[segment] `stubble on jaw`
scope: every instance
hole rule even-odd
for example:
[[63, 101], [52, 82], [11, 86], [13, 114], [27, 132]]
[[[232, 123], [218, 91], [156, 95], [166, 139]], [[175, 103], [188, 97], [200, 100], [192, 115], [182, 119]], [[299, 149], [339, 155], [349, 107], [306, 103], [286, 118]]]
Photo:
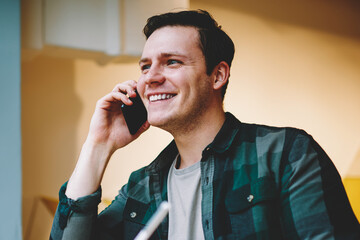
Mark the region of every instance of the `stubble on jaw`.
[[210, 106], [210, 102], [208, 100], [212, 90], [212, 86], [209, 81], [211, 79], [201, 79], [198, 81], [205, 81], [201, 85], [196, 98], [191, 105], [186, 107], [190, 108], [185, 111], [186, 112], [177, 113], [169, 119], [164, 123], [156, 126], [168, 132], [174, 136], [186, 135], [190, 133], [199, 127], [202, 123], [203, 117]]

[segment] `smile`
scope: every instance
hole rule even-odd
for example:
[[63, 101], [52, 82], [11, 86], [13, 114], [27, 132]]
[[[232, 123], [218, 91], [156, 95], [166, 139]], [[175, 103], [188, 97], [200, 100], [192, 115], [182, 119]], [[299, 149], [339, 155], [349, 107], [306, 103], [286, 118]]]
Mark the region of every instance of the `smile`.
[[169, 99], [175, 96], [176, 95], [170, 94], [156, 94], [158, 95], [153, 95], [149, 96], [149, 100], [150, 102], [154, 102], [156, 101]]

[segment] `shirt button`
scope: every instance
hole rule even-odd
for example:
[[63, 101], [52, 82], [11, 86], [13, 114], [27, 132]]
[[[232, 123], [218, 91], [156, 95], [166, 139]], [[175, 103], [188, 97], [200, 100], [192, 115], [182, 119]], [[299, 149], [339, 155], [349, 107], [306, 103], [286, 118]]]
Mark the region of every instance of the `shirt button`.
[[130, 215], [131, 218], [135, 218], [137, 214], [135, 213], [137, 212], [131, 212]]
[[250, 194], [247, 198], [247, 200], [250, 204], [253, 200], [254, 198], [254, 196]]
[[209, 229], [209, 221], [207, 220], [206, 219], [205, 224], [207, 229]]
[[206, 151], [209, 151], [210, 149], [210, 147], [208, 147], [207, 146]]

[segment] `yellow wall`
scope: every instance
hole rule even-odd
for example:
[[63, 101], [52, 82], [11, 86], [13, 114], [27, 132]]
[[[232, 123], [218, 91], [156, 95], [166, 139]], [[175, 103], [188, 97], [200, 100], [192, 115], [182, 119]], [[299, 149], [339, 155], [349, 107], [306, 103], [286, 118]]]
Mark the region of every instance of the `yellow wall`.
[[360, 221], [360, 170], [359, 172], [360, 166], [360, 150], [359, 150], [354, 160], [350, 166], [346, 174], [343, 179], [344, 186], [346, 190], [352, 207], [359, 221]]
[[[281, 5], [281, 9], [289, 11], [284, 15], [276, 6], [248, 5], [243, 3], [228, 5], [229, 0], [224, 0], [221, 6], [211, 1], [191, 1], [191, 9], [203, 8], [209, 10], [234, 40], [236, 47], [236, 54], [233, 65], [228, 92], [225, 101], [225, 109], [232, 112], [242, 121], [261, 123], [279, 126], [293, 126], [305, 129], [318, 141], [331, 157], [342, 176], [346, 175], [360, 148], [360, 46], [359, 29], [347, 27], [356, 13], [351, 6], [318, 5], [308, 9], [306, 5]], [[101, 67], [91, 60], [76, 60], [42, 56], [22, 63], [22, 111], [23, 145], [23, 211], [24, 235], [31, 236], [27, 239], [48, 239], [52, 217], [41, 204], [36, 204], [35, 198], [41, 195], [56, 197], [61, 184], [69, 178], [86, 135], [90, 119], [97, 100], [112, 89], [115, 84], [130, 79], [137, 79], [139, 75], [137, 63], [109, 64]], [[104, 176], [103, 185], [103, 197], [113, 198], [119, 189], [126, 181], [130, 172], [150, 162], [171, 139], [171, 135], [151, 127], [140, 139], [115, 153]], [[338, 24], [332, 29], [326, 25], [327, 19]], [[320, 18], [309, 20], [309, 16], [315, 16], [317, 12], [321, 12]], [[354, 172], [360, 177], [360, 168]], [[307, 10], [299, 13], [298, 8]], [[33, 229], [29, 234], [29, 225]]]
[[348, 195], [349, 200], [351, 204], [353, 211], [354, 211], [357, 218], [360, 222], [360, 178], [350, 178], [346, 177], [343, 179], [343, 183], [345, 188]]

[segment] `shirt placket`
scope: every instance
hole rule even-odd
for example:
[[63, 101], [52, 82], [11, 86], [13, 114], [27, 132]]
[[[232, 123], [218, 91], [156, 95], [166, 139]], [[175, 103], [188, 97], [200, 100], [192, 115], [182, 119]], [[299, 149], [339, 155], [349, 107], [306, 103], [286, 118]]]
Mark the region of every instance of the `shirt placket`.
[[214, 163], [214, 157], [212, 154], [208, 154], [205, 161], [201, 161], [201, 177], [202, 199], [202, 222], [205, 240], [210, 240], [214, 239], [213, 232], [213, 220], [212, 222], [213, 214], [213, 186], [214, 168], [215, 164]]
[[[151, 188], [152, 186], [152, 191], [154, 194], [154, 199], [156, 208], [152, 210], [154, 213], [156, 210], [160, 205], [163, 201], [168, 200], [163, 198], [161, 188], [162, 190], [161, 181], [160, 182], [161, 178], [162, 175], [158, 173], [156, 173], [152, 175], [152, 181]], [[159, 235], [160, 239], [167, 239], [168, 237], [168, 215], [162, 222], [159, 227], [160, 233]]]

